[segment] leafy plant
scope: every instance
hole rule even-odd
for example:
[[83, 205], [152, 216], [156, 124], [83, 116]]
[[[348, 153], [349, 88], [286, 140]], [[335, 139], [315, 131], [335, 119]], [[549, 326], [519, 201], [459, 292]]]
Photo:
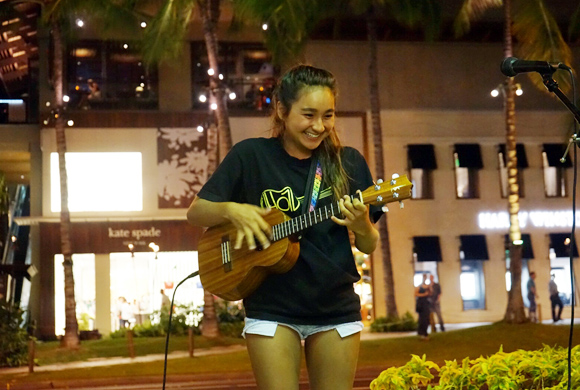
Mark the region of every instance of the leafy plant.
[[402, 317], [395, 316], [385, 317], [380, 317], [375, 320], [371, 325], [371, 332], [395, 332], [412, 331], [417, 329], [417, 323], [413, 316], [410, 312], [406, 312]]
[[[439, 368], [436, 364], [413, 354], [411, 361], [400, 367], [392, 367], [384, 371], [371, 384], [371, 390], [402, 390], [413, 389], [442, 390], [521, 390], [526, 389], [563, 390], [567, 388], [568, 373], [567, 362], [567, 348], [544, 346], [542, 350], [530, 351], [520, 350], [509, 353], [504, 353], [502, 348], [496, 353], [488, 357], [482, 357], [472, 360], [465, 358], [460, 364], [456, 360], [445, 361], [445, 365]], [[578, 388], [580, 384], [580, 345], [572, 348], [572, 379], [571, 388]]]
[[4, 301], [0, 301], [0, 366], [16, 367], [27, 363], [28, 355], [28, 350], [27, 345], [28, 335], [24, 327], [23, 316], [23, 311], [18, 307], [10, 304]]

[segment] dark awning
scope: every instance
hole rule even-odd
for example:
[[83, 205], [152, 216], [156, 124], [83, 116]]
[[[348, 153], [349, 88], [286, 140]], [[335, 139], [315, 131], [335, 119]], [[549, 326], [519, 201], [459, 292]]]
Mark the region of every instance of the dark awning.
[[483, 164], [481, 155], [480, 146], [479, 144], [454, 144], [454, 151], [457, 155], [457, 159], [455, 161], [455, 167], [472, 168], [479, 169], [483, 168]]
[[[520, 168], [527, 168], [529, 167], [526, 153], [525, 148], [523, 144], [518, 143], [516, 145], [517, 167]], [[501, 153], [503, 158], [504, 164], [507, 168], [507, 165], [506, 144], [499, 144], [499, 153]]]
[[[556, 257], [564, 257], [569, 258], [570, 254], [569, 253], [570, 237], [570, 233], [550, 233], [550, 248], [554, 249]], [[573, 255], [575, 258], [578, 257], [578, 252], [576, 242], [574, 242], [573, 249]]]
[[461, 256], [462, 260], [488, 260], [489, 258], [486, 241], [485, 235], [460, 235], [460, 240], [461, 242], [460, 251], [464, 254]]
[[416, 260], [419, 262], [425, 262], [430, 261], [441, 262], [442, 258], [440, 245], [439, 236], [414, 236], [413, 239], [413, 251], [416, 256]]
[[409, 165], [410, 168], [415, 169], [430, 169], [432, 170], [437, 169], [434, 147], [432, 144], [411, 144], [407, 146], [408, 150], [407, 150]]
[[566, 157], [566, 161], [563, 163], [559, 160], [564, 156], [566, 145], [558, 143], [557, 144], [549, 143], [544, 143], [543, 146], [543, 150], [546, 154], [549, 166], [554, 167], [562, 167], [567, 168], [572, 167], [571, 158], [570, 153]]
[[[522, 259], [533, 259], [534, 257], [530, 234], [526, 234], [522, 233], [521, 235], [523, 243], [522, 246]], [[505, 243], [507, 244], [509, 241], [509, 234], [505, 234]]]

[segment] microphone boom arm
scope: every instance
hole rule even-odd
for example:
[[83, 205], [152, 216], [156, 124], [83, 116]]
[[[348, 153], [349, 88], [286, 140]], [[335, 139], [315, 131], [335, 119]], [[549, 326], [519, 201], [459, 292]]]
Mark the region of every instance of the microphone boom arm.
[[[555, 94], [560, 100], [571, 112], [574, 116], [576, 121], [580, 124], [580, 109], [577, 108], [561, 90], [558, 84], [552, 77], [552, 73], [542, 73], [543, 82], [547, 89], [551, 92]], [[560, 160], [562, 163], [566, 161], [566, 156], [568, 155], [571, 144], [578, 142], [577, 134], [573, 134], [569, 141], [566, 149], [564, 154]]]

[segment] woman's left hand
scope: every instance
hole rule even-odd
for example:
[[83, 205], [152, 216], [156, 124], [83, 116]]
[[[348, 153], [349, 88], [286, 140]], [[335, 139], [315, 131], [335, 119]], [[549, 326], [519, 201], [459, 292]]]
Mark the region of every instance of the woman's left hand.
[[[356, 196], [352, 200], [350, 196], [345, 195], [339, 202], [339, 207], [343, 216], [343, 220], [333, 216], [331, 218], [334, 222], [342, 226], [346, 226], [350, 230], [357, 234], [363, 235], [369, 232], [373, 227], [369, 218], [368, 207]], [[359, 194], [361, 190], [357, 190], [357, 194]]]

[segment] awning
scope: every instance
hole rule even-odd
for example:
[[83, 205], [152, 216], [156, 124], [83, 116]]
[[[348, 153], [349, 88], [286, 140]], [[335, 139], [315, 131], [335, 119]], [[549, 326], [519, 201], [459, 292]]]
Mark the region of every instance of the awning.
[[407, 153], [408, 157], [409, 165], [411, 169], [430, 169], [432, 170], [437, 169], [434, 147], [432, 144], [411, 144], [407, 146]]
[[557, 144], [549, 143], [545, 143], [543, 146], [543, 151], [546, 155], [548, 162], [549, 167], [562, 167], [567, 168], [572, 167], [571, 158], [570, 154], [568, 154], [565, 162], [563, 163], [559, 160], [564, 156], [565, 148], [566, 150], [566, 145], [558, 143]]
[[[554, 250], [556, 257], [562, 257], [569, 258], [570, 254], [569, 250], [570, 240], [570, 233], [549, 233], [550, 241], [550, 247]], [[575, 258], [579, 257], [576, 242], [574, 242], [573, 249], [573, 255]]]
[[430, 261], [441, 262], [442, 258], [440, 245], [439, 236], [414, 236], [413, 239], [413, 251], [416, 256], [416, 260], [419, 262], [426, 262]]
[[460, 248], [460, 256], [462, 260], [488, 260], [489, 258], [486, 241], [485, 235], [460, 235], [460, 239], [461, 243]]
[[[521, 236], [523, 242], [522, 247], [522, 259], [533, 259], [534, 257], [530, 234], [526, 234], [522, 233]], [[509, 242], [509, 234], [504, 235], [506, 246]]]
[[[516, 145], [517, 167], [520, 168], [527, 168], [529, 167], [526, 153], [525, 148], [523, 144], [518, 143]], [[501, 152], [504, 163], [504, 166], [508, 167], [507, 166], [506, 144], [498, 144], [500, 154]]]
[[456, 167], [471, 168], [479, 169], [483, 168], [483, 164], [481, 155], [480, 146], [479, 144], [454, 144], [454, 152], [457, 156], [456, 155], [455, 165]]

